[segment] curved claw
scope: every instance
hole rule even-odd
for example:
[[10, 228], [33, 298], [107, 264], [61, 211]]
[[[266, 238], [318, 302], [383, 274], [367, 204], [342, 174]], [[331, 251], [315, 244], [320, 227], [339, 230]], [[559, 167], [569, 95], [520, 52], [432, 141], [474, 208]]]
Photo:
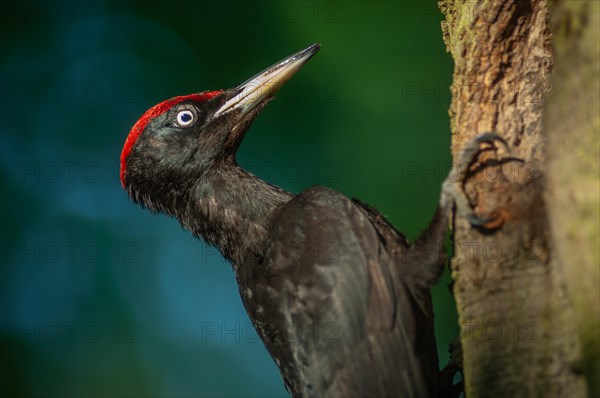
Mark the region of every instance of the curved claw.
[[454, 166], [444, 183], [442, 189], [442, 194], [441, 205], [448, 207], [450, 202], [454, 202], [457, 214], [467, 219], [470, 224], [476, 228], [485, 228], [485, 225], [495, 220], [492, 218], [483, 218], [474, 214], [469, 201], [464, 191], [463, 186], [467, 178], [469, 167], [477, 158], [483, 149], [479, 145], [486, 142], [494, 147], [495, 142], [500, 142], [509, 153], [510, 151], [508, 144], [503, 138], [494, 133], [488, 132], [489, 133], [480, 134], [467, 144], [459, 157], [460, 161]]
[[478, 143], [488, 143], [492, 145], [493, 145], [495, 141], [499, 141], [505, 148], [510, 153], [510, 149], [508, 144], [502, 137], [495, 133], [488, 132], [477, 136], [474, 140]]
[[494, 220], [490, 218], [482, 218], [478, 216], [477, 216], [473, 213], [471, 213], [465, 216], [468, 221], [472, 226], [477, 227], [483, 227], [490, 222]]
[[[510, 149], [507, 142], [500, 136], [494, 133], [487, 132], [489, 133], [484, 133], [477, 136], [465, 146], [459, 158], [460, 159], [459, 164], [471, 165], [481, 151], [480, 144], [486, 143], [492, 145], [493, 148], [496, 141], [498, 141], [504, 146], [508, 153], [510, 153]], [[464, 178], [466, 175], [466, 169], [468, 169], [467, 166], [462, 174]]]

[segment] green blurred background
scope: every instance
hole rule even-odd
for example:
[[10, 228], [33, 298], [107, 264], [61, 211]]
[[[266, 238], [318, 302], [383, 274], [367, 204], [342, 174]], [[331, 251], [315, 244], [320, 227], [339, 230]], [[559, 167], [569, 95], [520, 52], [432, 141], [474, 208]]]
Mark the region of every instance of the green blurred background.
[[[232, 270], [216, 251], [191, 237], [173, 219], [144, 212], [129, 202], [118, 181], [118, 159], [130, 127], [147, 108], [168, 97], [210, 89], [233, 87], [277, 60], [318, 41], [323, 49], [281, 92], [256, 121], [239, 151], [239, 162], [254, 173], [295, 193], [313, 184], [327, 185], [374, 205], [411, 239], [426, 227], [435, 208], [441, 182], [450, 166], [448, 109], [452, 64], [441, 39], [441, 16], [434, 1], [282, 1], [68, 2], [5, 2], [1, 14], [0, 91], [0, 218], [0, 314], [1, 396], [122, 397], [287, 396], [278, 372], [254, 331], [242, 307]], [[442, 366], [447, 361], [448, 342], [459, 332], [447, 273], [435, 289], [436, 329]]]

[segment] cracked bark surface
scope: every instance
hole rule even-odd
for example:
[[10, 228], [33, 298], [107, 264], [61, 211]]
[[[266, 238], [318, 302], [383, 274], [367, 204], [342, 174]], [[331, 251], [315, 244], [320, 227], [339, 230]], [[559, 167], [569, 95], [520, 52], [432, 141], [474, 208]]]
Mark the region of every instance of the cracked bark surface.
[[554, 249], [549, 222], [549, 209], [545, 202], [546, 160], [542, 120], [545, 99], [550, 91], [553, 57], [551, 29], [547, 2], [542, 0], [470, 1], [446, 1], [438, 3], [446, 19], [442, 24], [445, 43], [455, 62], [450, 113], [453, 136], [452, 151], [455, 159], [465, 144], [481, 133], [493, 132], [503, 137], [510, 145], [510, 153], [501, 149], [485, 151], [464, 187], [475, 213], [490, 220], [484, 229], [473, 228], [465, 219], [454, 219], [455, 256], [451, 265], [460, 323], [464, 360], [465, 391], [467, 396], [557, 396], [580, 397], [586, 395], [584, 379], [574, 366], [580, 357], [580, 342], [576, 335], [575, 314], [563, 273], [564, 269]]

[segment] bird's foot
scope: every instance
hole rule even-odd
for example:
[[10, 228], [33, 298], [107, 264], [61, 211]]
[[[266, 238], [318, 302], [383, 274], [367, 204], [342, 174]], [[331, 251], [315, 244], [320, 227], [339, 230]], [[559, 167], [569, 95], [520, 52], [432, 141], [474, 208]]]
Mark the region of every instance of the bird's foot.
[[473, 212], [472, 207], [464, 190], [464, 185], [468, 177], [471, 167], [476, 161], [481, 152], [491, 150], [497, 150], [496, 142], [502, 143], [508, 153], [509, 147], [506, 141], [498, 135], [493, 133], [484, 133], [476, 137], [466, 145], [459, 157], [458, 162], [455, 163], [449, 175], [443, 184], [441, 205], [448, 209], [453, 202], [455, 207], [455, 211], [458, 216], [464, 218], [473, 226], [477, 228], [490, 229], [486, 227], [495, 220], [495, 217], [480, 217]]

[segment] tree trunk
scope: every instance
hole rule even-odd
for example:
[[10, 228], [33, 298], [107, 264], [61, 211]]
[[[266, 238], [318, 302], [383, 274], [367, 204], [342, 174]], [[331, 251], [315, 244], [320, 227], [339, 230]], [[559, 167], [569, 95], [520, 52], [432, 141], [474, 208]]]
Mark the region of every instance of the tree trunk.
[[600, 1], [563, 1], [553, 3], [552, 15], [556, 64], [553, 76], [553, 92], [547, 103], [544, 116], [544, 132], [547, 139], [547, 182], [545, 196], [548, 205], [553, 249], [567, 288], [568, 296], [573, 307], [582, 354], [579, 366], [585, 373], [590, 397], [600, 397], [600, 204], [600, 44]]
[[[474, 228], [464, 219], [458, 217], [453, 221], [455, 256], [452, 262], [455, 295], [458, 307], [463, 352], [465, 390], [468, 397], [484, 396], [515, 397], [525, 396], [582, 397], [586, 395], [584, 378], [575, 370], [582, 350], [575, 320], [587, 319], [589, 312], [576, 311], [564, 265], [574, 266], [573, 258], [561, 254], [582, 247], [582, 242], [594, 244], [585, 230], [573, 235], [573, 246], [561, 249], [554, 242], [570, 231], [555, 232], [549, 225], [567, 222], [563, 210], [568, 204], [569, 191], [546, 204], [547, 165], [542, 120], [545, 96], [549, 93], [553, 58], [549, 12], [546, 0], [511, 0], [499, 1], [443, 0], [439, 5], [446, 18], [442, 25], [445, 43], [455, 62], [450, 113], [453, 136], [452, 151], [455, 159], [465, 145], [477, 135], [492, 131], [508, 141], [510, 150], [484, 151], [464, 187], [476, 215], [490, 219], [484, 228]], [[565, 177], [549, 183], [559, 185], [573, 177], [561, 163]], [[588, 302], [595, 297], [586, 293], [578, 296], [581, 302]], [[581, 131], [592, 144], [591, 127]], [[571, 208], [574, 217], [582, 218], [582, 210]], [[583, 145], [570, 139], [572, 145]]]

